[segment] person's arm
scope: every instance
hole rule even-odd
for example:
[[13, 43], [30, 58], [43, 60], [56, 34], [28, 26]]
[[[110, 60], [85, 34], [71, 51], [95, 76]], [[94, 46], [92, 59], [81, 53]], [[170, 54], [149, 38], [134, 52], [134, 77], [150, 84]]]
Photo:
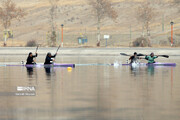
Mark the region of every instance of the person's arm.
[[54, 56], [50, 56], [53, 58], [55, 58], [57, 54], [57, 52]]
[[146, 54], [145, 59], [148, 60], [148, 56]]
[[129, 60], [131, 60], [133, 56], [130, 56]]
[[154, 59], [158, 58], [158, 55], [153, 57], [156, 58]]
[[38, 56], [37, 52], [36, 55], [31, 56], [33, 57], [33, 58]]

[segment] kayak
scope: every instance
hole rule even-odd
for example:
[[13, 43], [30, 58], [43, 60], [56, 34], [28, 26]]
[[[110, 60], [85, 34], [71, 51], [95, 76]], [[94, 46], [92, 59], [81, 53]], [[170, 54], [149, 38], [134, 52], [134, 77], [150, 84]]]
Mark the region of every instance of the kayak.
[[76, 64], [76, 66], [176, 66], [176, 63], [154, 63], [150, 64], [146, 63], [139, 63], [135, 64], [137, 63], [131, 64], [121, 64], [117, 63], [111, 64], [95, 63], [91, 64]]
[[100, 63], [80, 64], [68, 64], [54, 63], [55, 64], [50, 64], [46, 65], [42, 64], [36, 64], [30, 65], [32, 64], [27, 65], [19, 64], [6, 64], [0, 65], [1, 66], [19, 66], [34, 67], [70, 67], [75, 68], [75, 66], [171, 66], [175, 67], [176, 65], [176, 63], [153, 63], [151, 64], [145, 63], [129, 64], [121, 64], [117, 63], [111, 64]]
[[156, 62], [158, 63], [139, 63], [135, 64], [137, 63], [131, 64], [122, 64], [122, 66], [130, 66], [134, 65], [141, 66], [176, 66], [176, 63], [160, 63]]
[[17, 64], [13, 65], [7, 64], [2, 66], [20, 66], [33, 67], [70, 67], [75, 68], [75, 64], [64, 64], [56, 63], [54, 64], [46, 64], [48, 65], [40, 64], [30, 64], [24, 65], [22, 64], [16, 65]]

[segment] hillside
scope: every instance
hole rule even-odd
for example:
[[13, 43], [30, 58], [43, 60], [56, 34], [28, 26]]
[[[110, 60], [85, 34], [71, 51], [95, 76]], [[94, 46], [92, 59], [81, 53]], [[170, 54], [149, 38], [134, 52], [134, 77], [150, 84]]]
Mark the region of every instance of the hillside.
[[[81, 33], [88, 35], [88, 45], [92, 46], [96, 44], [97, 37], [96, 34], [96, 20], [92, 13], [92, 7], [88, 4], [88, 0], [60, 0], [58, 3], [58, 10], [56, 22], [57, 24], [57, 30], [59, 31], [57, 35], [57, 43], [60, 43], [61, 36], [60, 33], [61, 24], [64, 24], [64, 40], [65, 44], [70, 46], [77, 45], [77, 37], [79, 37]], [[33, 0], [29, 1], [23, 0], [14, 0], [17, 5], [21, 7], [26, 11], [27, 15], [20, 22], [16, 21], [16, 20], [12, 22], [12, 25], [10, 29], [12, 29], [14, 33], [14, 38], [8, 40], [8, 45], [17, 46], [24, 46], [28, 40], [35, 40], [43, 46], [47, 46], [48, 42], [46, 38], [46, 34], [50, 28], [49, 19], [49, 14], [50, 6], [48, 0]], [[142, 24], [136, 20], [136, 11], [142, 0], [125, 0], [127, 1], [119, 0], [112, 0], [114, 9], [118, 12], [118, 17], [115, 22], [111, 20], [106, 18], [102, 23], [102, 35], [107, 34], [111, 35], [111, 39], [108, 42], [109, 45], [124, 46], [128, 46], [130, 42], [134, 40], [141, 35], [142, 29]], [[156, 11], [157, 15], [153, 20], [150, 25], [151, 37], [151, 42], [157, 46], [161, 41], [169, 41], [167, 39], [170, 35], [170, 22], [172, 19], [175, 23], [175, 35], [180, 33], [180, 24], [178, 15], [178, 11], [177, 7], [172, 6], [170, 1], [154, 0], [153, 6]], [[164, 21], [164, 31], [162, 31], [162, 21]], [[2, 25], [0, 30], [3, 31]], [[3, 41], [2, 37], [1, 38], [1, 44]], [[2, 32], [0, 34], [2, 36]]]

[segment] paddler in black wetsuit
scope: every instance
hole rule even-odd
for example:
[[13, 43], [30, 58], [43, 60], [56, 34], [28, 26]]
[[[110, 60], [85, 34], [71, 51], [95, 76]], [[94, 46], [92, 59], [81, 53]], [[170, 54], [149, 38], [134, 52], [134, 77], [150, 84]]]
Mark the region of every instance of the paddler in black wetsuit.
[[53, 57], [50, 52], [49, 52], [46, 57], [44, 65], [45, 63], [45, 65], [48, 64], [53, 64], [53, 63], [55, 60], [51, 58], [55, 58], [57, 54], [57, 52]]
[[138, 57], [136, 52], [135, 51], [133, 56], [129, 56], [131, 57], [128, 59], [132, 61], [128, 64], [137, 63], [138, 63], [138, 59], [142, 59], [139, 57]]
[[36, 64], [34, 58], [38, 56], [38, 55], [39, 54], [35, 53], [37, 55], [33, 55], [31, 51], [28, 56], [26, 64]]

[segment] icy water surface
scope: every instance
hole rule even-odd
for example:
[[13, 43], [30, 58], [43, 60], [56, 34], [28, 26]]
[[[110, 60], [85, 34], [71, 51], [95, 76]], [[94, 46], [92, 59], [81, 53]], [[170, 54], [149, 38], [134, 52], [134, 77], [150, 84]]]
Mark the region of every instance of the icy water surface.
[[[43, 67], [39, 67], [31, 69], [27, 69], [26, 67], [10, 67], [0, 66], [0, 120], [179, 120], [180, 118], [180, 57], [172, 57], [169, 59], [159, 58], [158, 61], [163, 62], [173, 62], [177, 63], [177, 67], [140, 67], [132, 68], [128, 66], [89, 66], [91, 65], [83, 66], [84, 65], [78, 66], [71, 71], [66, 68], [56, 68], [46, 69]], [[57, 63], [75, 63], [79, 64], [94, 63], [103, 63], [126, 62], [127, 57], [100, 57], [76, 56], [68, 57], [66, 56], [62, 57], [58, 56], [56, 60]], [[19, 91], [16, 90], [18, 86], [26, 87], [30, 86], [35, 88], [35, 96], [21, 96], [13, 95]], [[4, 58], [0, 58], [0, 63], [20, 63], [20, 61], [24, 60], [26, 56], [17, 57], [13, 56], [5, 56]], [[41, 56], [36, 61], [42, 63], [45, 57]]]

